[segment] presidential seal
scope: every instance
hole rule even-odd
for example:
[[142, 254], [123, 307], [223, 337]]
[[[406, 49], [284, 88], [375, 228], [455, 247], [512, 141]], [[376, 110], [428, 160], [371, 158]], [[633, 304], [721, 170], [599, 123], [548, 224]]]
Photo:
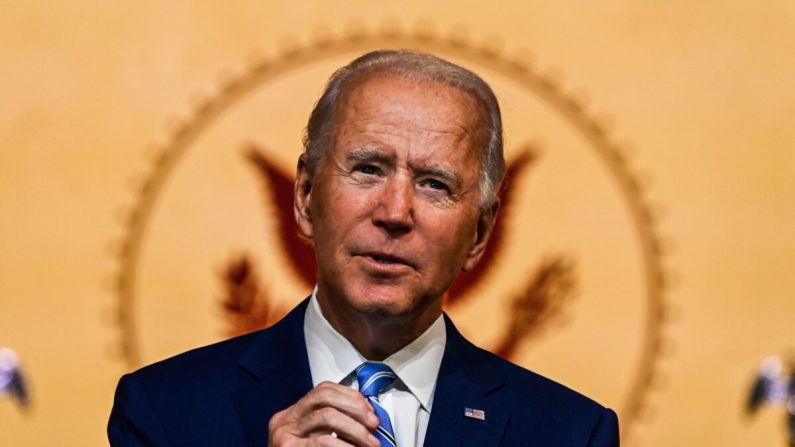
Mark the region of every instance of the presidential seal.
[[313, 250], [297, 237], [292, 214], [292, 183], [303, 127], [313, 103], [330, 73], [357, 55], [376, 48], [410, 48], [433, 53], [473, 69], [492, 85], [502, 104], [506, 133], [507, 181], [501, 193], [503, 208], [488, 249], [477, 268], [459, 278], [446, 296], [446, 310], [468, 338], [483, 347], [603, 401], [619, 411], [625, 445], [635, 443], [630, 435], [647, 405], [649, 392], [659, 375], [659, 360], [665, 348], [667, 276], [662, 265], [663, 245], [657, 231], [655, 214], [646, 197], [640, 178], [629, 166], [626, 147], [615, 142], [607, 126], [593, 116], [583, 102], [565, 91], [558, 81], [517, 57], [509, 57], [491, 44], [472, 44], [463, 32], [441, 35], [424, 26], [408, 32], [393, 24], [378, 31], [355, 27], [337, 35], [325, 31], [310, 42], [289, 46], [273, 56], [255, 58], [249, 65], [223, 80], [170, 135], [159, 149], [135, 194], [135, 203], [127, 215], [113, 288], [117, 303], [120, 354], [128, 367], [135, 367], [201, 345], [270, 325], [310, 292], [315, 280]]

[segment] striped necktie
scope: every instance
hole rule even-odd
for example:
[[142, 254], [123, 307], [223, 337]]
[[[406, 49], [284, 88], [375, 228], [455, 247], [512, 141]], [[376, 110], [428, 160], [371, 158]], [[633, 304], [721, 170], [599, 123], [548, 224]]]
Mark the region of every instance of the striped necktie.
[[392, 425], [388, 414], [384, 408], [379, 404], [378, 395], [391, 385], [395, 381], [397, 377], [388, 365], [383, 363], [371, 362], [366, 362], [359, 366], [356, 371], [359, 390], [372, 406], [379, 420], [379, 424], [374, 435], [379, 439], [382, 447], [396, 447], [396, 441]]

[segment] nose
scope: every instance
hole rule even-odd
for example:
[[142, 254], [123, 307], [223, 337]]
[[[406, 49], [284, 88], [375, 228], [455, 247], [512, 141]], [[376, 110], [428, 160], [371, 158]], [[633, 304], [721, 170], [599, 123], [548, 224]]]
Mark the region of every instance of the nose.
[[377, 226], [385, 230], [392, 236], [398, 236], [410, 232], [414, 225], [414, 190], [412, 180], [406, 176], [397, 175], [390, 178], [384, 186], [378, 198], [378, 205], [372, 215], [373, 223]]

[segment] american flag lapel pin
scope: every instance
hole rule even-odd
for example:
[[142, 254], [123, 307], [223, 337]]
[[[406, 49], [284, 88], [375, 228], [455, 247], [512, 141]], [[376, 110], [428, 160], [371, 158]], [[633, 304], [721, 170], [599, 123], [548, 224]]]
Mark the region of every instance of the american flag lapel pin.
[[485, 413], [483, 410], [466, 407], [465, 406], [464, 412], [464, 416], [468, 418], [477, 419], [475, 420], [485, 421]]

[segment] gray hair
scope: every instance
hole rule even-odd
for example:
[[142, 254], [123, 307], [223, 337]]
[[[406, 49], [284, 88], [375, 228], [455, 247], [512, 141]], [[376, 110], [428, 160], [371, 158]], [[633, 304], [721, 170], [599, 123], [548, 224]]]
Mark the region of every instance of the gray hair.
[[479, 187], [481, 207], [489, 208], [496, 202], [498, 189], [504, 177], [505, 165], [503, 150], [503, 132], [500, 108], [493, 92], [487, 83], [471, 71], [433, 55], [405, 50], [382, 50], [366, 53], [335, 72], [329, 80], [325, 90], [311, 112], [303, 140], [306, 162], [310, 172], [315, 172], [324, 160], [326, 151], [333, 141], [335, 119], [338, 106], [342, 101], [342, 96], [359, 80], [372, 73], [388, 73], [414, 80], [426, 80], [438, 82], [466, 92], [476, 99], [488, 117], [488, 136], [485, 148], [481, 150], [480, 161]]

